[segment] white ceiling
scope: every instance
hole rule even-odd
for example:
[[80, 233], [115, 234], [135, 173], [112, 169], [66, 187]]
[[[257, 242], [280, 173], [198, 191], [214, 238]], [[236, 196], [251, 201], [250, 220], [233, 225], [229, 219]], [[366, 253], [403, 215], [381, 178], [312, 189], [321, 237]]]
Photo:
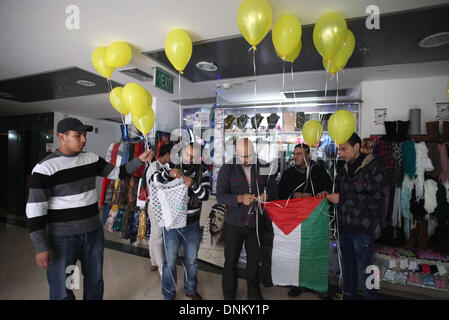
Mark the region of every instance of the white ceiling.
[[[166, 35], [173, 29], [182, 28], [189, 33], [193, 41], [207, 40], [239, 34], [236, 18], [240, 0], [200, 0], [178, 1], [135, 0], [131, 1], [115, 0], [38, 0], [1, 0], [0, 5], [0, 41], [1, 45], [0, 68], [0, 80], [74, 66], [95, 72], [90, 60], [91, 52], [98, 46], [106, 46], [117, 40], [127, 41], [133, 47], [133, 59], [127, 67], [134, 66], [151, 73], [156, 63], [143, 56], [141, 52], [162, 49]], [[282, 14], [292, 13], [299, 17], [303, 25], [315, 23], [322, 14], [331, 11], [338, 11], [346, 18], [365, 16], [365, 10], [368, 5], [377, 5], [382, 13], [399, 11], [447, 3], [448, 0], [296, 0], [269, 0], [273, 11], [273, 22]], [[115, 110], [110, 106], [107, 93], [98, 95], [31, 103], [18, 103], [0, 99], [0, 114], [52, 111], [68, 112], [96, 118], [117, 117]], [[447, 61], [409, 66], [405, 65], [347, 70], [340, 77], [339, 87], [356, 87], [364, 80], [426, 76], [448, 74], [449, 66]], [[212, 81], [193, 84], [182, 80], [182, 98], [201, 98], [215, 95], [216, 83], [232, 82], [237, 79], [228, 79], [224, 81]], [[277, 99], [282, 88], [282, 74], [258, 77], [257, 99]], [[324, 72], [295, 73], [296, 88], [287, 80], [285, 84], [293, 89], [324, 89], [326, 76]], [[233, 102], [253, 100], [253, 84], [244, 85], [220, 92], [226, 99]], [[80, 10], [80, 30], [68, 30], [65, 26], [67, 15], [65, 11], [68, 5], [77, 5]], [[151, 83], [140, 83], [158, 98], [158, 103], [164, 103], [177, 98], [177, 90], [171, 95], [154, 88]], [[115, 71], [111, 79], [123, 83], [136, 81]], [[388, 69], [388, 72], [378, 72], [379, 69]]]

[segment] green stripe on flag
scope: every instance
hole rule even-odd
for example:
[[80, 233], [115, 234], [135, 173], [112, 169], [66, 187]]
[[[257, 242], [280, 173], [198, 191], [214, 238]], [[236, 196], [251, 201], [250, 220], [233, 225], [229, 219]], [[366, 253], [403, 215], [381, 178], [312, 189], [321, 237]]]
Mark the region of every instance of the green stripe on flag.
[[321, 203], [301, 225], [301, 239], [300, 258], [299, 281], [299, 286], [308, 288], [320, 292], [326, 292], [328, 289], [329, 252], [329, 204], [327, 199], [323, 199]]

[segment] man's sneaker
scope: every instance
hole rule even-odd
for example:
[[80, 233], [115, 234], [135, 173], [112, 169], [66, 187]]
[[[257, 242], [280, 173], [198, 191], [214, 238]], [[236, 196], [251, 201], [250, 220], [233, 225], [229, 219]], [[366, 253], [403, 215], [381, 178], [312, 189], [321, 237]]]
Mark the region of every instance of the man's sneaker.
[[195, 292], [191, 294], [187, 294], [185, 295], [193, 300], [203, 300], [203, 299], [199, 293], [197, 292]]

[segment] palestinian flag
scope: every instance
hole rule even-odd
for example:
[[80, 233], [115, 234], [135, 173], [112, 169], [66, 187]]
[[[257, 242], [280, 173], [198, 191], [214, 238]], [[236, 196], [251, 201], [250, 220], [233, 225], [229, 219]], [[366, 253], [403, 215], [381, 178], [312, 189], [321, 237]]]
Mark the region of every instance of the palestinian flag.
[[312, 198], [290, 199], [287, 207], [285, 207], [287, 200], [268, 202], [265, 208], [267, 214], [265, 222], [269, 225], [265, 227], [261, 274], [262, 283], [266, 286], [276, 285], [283, 286], [296, 286], [305, 287], [320, 292], [328, 291], [329, 247], [329, 207], [328, 200], [324, 198]]

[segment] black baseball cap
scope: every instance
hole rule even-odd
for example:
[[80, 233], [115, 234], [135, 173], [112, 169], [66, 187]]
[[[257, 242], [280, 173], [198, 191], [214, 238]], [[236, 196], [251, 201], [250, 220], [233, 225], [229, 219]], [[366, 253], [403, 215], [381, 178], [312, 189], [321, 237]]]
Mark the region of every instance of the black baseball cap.
[[65, 118], [61, 120], [60, 120], [57, 125], [57, 133], [64, 133], [71, 130], [77, 132], [92, 131], [93, 127], [92, 126], [83, 124], [81, 121], [75, 118]]

